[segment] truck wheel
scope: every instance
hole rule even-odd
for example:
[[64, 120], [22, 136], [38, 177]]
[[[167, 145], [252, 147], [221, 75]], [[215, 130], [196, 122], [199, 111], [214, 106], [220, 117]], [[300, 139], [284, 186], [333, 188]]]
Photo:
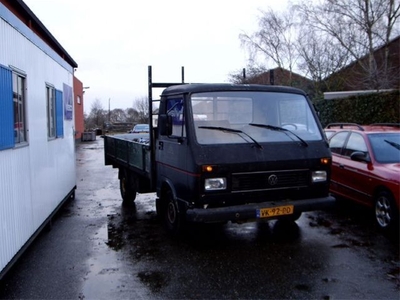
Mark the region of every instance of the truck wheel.
[[171, 192], [170, 190], [165, 193], [165, 206], [163, 207], [164, 219], [165, 226], [169, 234], [170, 234], [174, 237], [181, 236], [184, 220], [184, 216], [182, 212], [180, 212], [176, 201], [173, 196], [172, 190]]
[[300, 212], [296, 212], [291, 215], [289, 215], [282, 217], [282, 220], [285, 220], [293, 222], [298, 220], [301, 217], [302, 213]]
[[375, 218], [376, 222], [380, 229], [387, 230], [398, 226], [398, 221], [399, 217], [396, 208], [392, 195], [386, 191], [382, 191], [377, 194], [375, 201]]
[[136, 192], [135, 184], [136, 184], [134, 179], [126, 174], [127, 173], [123, 172], [123, 176], [120, 177], [120, 191], [122, 199], [124, 204], [128, 204], [134, 202], [137, 193]]
[[164, 210], [163, 206], [163, 202], [160, 198], [156, 198], [156, 212], [158, 220], [162, 220], [162, 216], [164, 215], [163, 209]]

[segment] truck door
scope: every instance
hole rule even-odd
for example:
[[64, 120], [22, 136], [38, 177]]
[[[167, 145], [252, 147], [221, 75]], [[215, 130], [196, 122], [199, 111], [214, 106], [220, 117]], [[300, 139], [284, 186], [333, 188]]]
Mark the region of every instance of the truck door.
[[160, 136], [157, 142], [156, 149], [157, 170], [161, 180], [167, 180], [172, 184], [178, 198], [183, 198], [187, 189], [187, 168], [188, 148], [186, 130], [186, 125], [185, 110], [183, 96], [166, 98], [166, 113], [172, 120], [172, 132], [170, 135]]

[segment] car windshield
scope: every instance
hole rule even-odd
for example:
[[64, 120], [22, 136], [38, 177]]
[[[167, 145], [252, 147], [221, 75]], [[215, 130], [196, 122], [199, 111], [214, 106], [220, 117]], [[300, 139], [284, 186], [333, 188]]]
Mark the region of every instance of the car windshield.
[[372, 149], [375, 159], [380, 163], [400, 163], [400, 133], [376, 133], [374, 134], [369, 134], [368, 137], [371, 144]]
[[308, 101], [303, 95], [290, 93], [255, 91], [231, 91], [229, 92], [218, 92], [196, 93], [191, 96], [191, 103], [196, 136], [198, 143], [203, 144], [231, 144], [244, 143], [287, 142], [296, 142], [306, 145], [305, 141], [322, 140], [322, 135], [316, 122]]

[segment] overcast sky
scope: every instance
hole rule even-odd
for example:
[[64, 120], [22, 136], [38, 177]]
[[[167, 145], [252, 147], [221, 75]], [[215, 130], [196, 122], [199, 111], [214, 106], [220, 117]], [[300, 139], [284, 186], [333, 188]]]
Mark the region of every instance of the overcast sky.
[[[74, 75], [88, 87], [84, 96], [85, 113], [90, 111], [93, 100], [100, 99], [104, 109], [108, 109], [109, 98], [111, 109], [132, 107], [135, 99], [147, 97], [147, 66], [152, 65], [154, 82], [181, 82], [181, 66], [185, 66], [185, 82], [228, 82], [229, 74], [246, 66], [248, 55], [240, 45], [239, 34], [243, 32], [250, 34], [257, 30], [260, 10], [267, 10], [269, 6], [277, 10], [286, 8], [286, 0], [204, 0], [200, 1], [180, 0], [146, 0], [142, 1], [122, 0], [23, 0], [77, 63], [79, 65]], [[157, 97], [161, 91], [155, 89], [152, 96]]]

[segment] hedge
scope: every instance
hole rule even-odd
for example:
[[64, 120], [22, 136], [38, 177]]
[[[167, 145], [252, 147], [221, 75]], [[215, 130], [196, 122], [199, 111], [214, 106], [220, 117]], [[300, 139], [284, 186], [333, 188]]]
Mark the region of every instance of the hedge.
[[343, 122], [348, 123], [368, 124], [377, 123], [400, 123], [400, 90], [382, 93], [373, 93], [365, 95], [353, 96], [346, 98], [330, 100], [321, 100], [316, 102], [315, 106], [319, 114], [319, 118], [324, 128], [329, 123]]

